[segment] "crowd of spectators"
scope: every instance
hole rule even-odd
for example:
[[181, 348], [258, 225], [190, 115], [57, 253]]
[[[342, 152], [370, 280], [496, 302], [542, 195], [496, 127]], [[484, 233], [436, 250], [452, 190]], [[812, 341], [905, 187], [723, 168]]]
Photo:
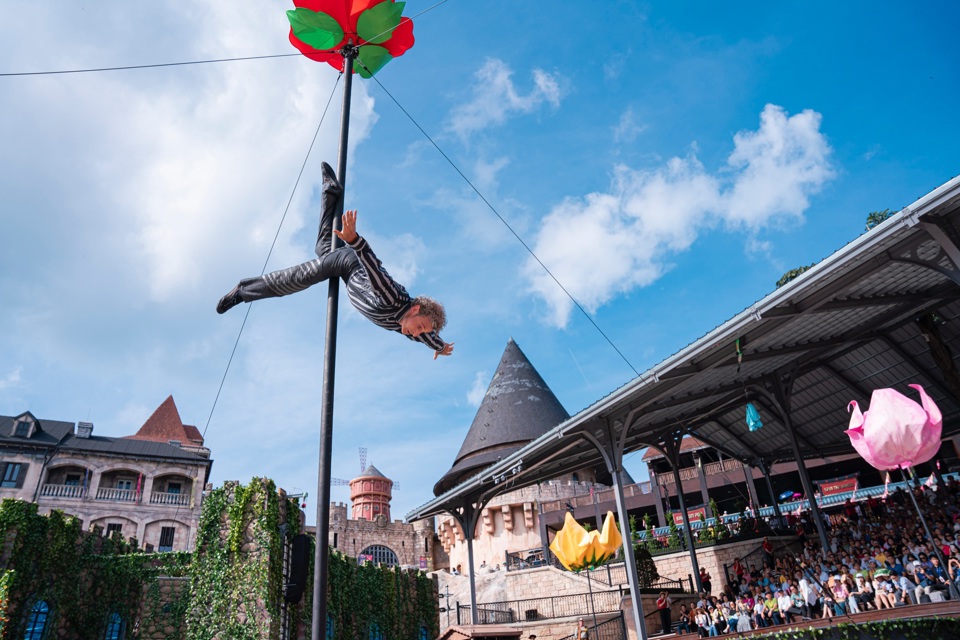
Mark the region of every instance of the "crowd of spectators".
[[[919, 486], [914, 491], [934, 538], [927, 537], [906, 490], [895, 491], [884, 499], [874, 497], [861, 502], [847, 502], [835, 513], [823, 515], [829, 548], [823, 549], [808, 511], [794, 518], [795, 533], [799, 535], [799, 551], [774, 552], [771, 540], [766, 537], [756, 564], [736, 560], [720, 593], [701, 593], [695, 607], [681, 606], [678, 633], [698, 633], [702, 638], [822, 617], [844, 617], [864, 611], [897, 607], [951, 598], [951, 585], [960, 595], [960, 483], [951, 480], [936, 489]], [[941, 553], [945, 567], [935, 552], [934, 544]]]

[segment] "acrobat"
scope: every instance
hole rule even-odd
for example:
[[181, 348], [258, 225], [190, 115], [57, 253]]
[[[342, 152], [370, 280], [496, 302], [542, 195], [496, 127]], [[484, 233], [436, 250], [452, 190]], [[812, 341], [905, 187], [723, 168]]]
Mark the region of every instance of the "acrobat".
[[[361, 314], [379, 327], [400, 333], [431, 348], [435, 357], [452, 355], [454, 343], [447, 343], [438, 335], [446, 323], [445, 308], [434, 299], [424, 296], [411, 298], [407, 291], [388, 274], [366, 240], [356, 232], [356, 210], [344, 211], [341, 230], [333, 229], [334, 214], [344, 191], [329, 164], [323, 163], [322, 211], [316, 246], [317, 259], [258, 277], [244, 279], [219, 301], [216, 311], [221, 314], [241, 303], [293, 294], [334, 277], [343, 279], [351, 303]], [[331, 231], [348, 245], [331, 250]]]

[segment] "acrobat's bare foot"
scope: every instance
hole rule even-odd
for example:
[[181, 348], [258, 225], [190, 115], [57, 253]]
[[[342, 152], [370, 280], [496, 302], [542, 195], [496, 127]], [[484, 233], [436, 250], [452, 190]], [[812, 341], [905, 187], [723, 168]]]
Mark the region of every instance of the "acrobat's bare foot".
[[223, 314], [223, 313], [244, 301], [240, 298], [239, 284], [220, 299], [216, 309], [218, 314]]

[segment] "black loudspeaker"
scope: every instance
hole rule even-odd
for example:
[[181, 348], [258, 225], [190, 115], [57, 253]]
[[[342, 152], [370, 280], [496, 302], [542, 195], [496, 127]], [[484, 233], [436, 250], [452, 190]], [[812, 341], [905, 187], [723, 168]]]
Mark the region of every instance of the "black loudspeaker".
[[310, 559], [309, 548], [309, 537], [305, 534], [299, 534], [293, 538], [291, 552], [290, 572], [285, 585], [284, 597], [287, 602], [294, 604], [299, 603], [303, 596], [305, 589]]

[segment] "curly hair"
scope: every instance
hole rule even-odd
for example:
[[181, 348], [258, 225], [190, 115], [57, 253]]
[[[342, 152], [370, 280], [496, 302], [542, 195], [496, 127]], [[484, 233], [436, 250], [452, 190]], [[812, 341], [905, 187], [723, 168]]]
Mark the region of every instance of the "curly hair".
[[418, 296], [412, 300], [412, 304], [420, 306], [419, 315], [423, 316], [431, 320], [434, 332], [438, 333], [446, 326], [446, 317], [445, 310], [442, 304], [432, 298], [425, 296]]

